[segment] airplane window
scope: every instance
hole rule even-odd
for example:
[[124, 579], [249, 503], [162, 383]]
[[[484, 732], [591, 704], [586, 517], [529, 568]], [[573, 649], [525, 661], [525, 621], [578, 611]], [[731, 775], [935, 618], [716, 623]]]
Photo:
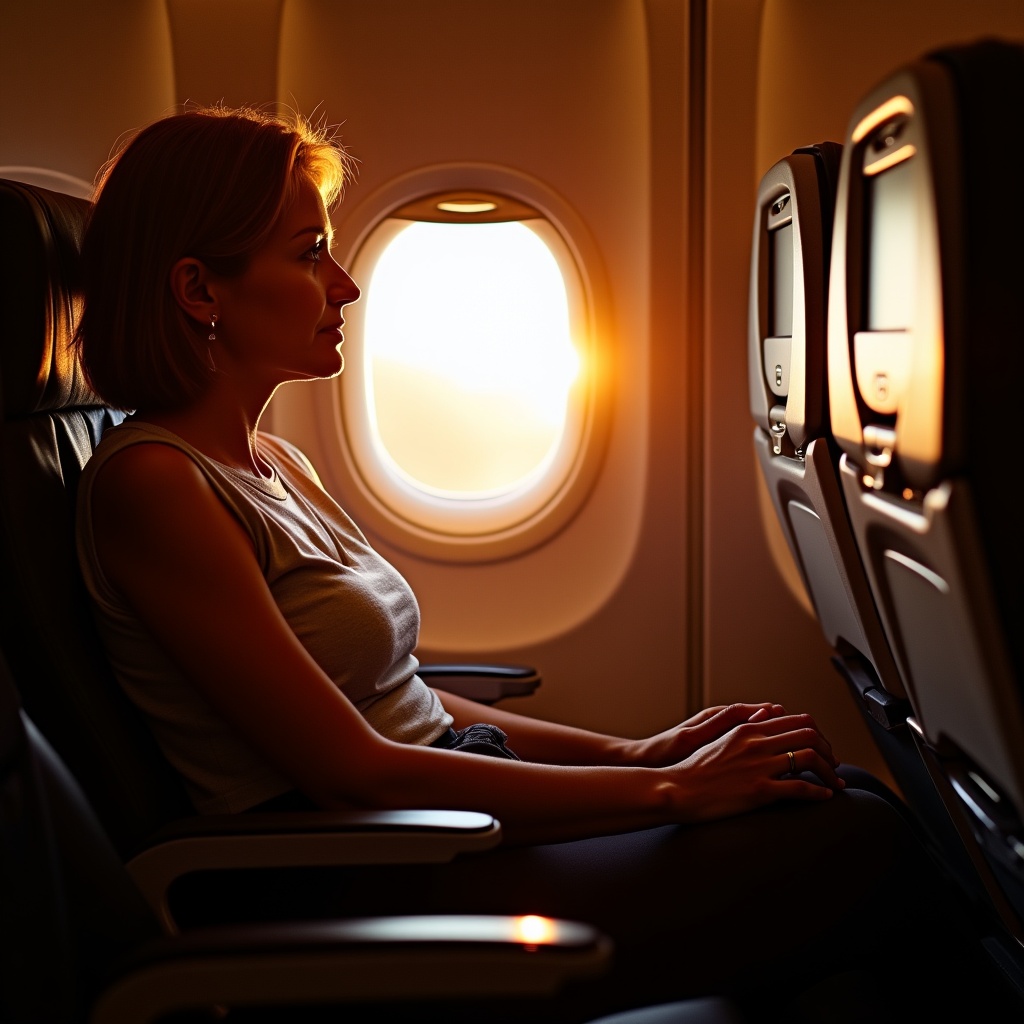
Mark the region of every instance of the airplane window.
[[569, 392], [579, 370], [579, 357], [572, 341], [565, 284], [556, 260], [541, 238], [522, 222], [471, 224], [418, 222], [407, 225], [382, 251], [366, 289], [362, 365], [379, 457], [415, 488], [456, 499], [498, 496], [525, 485], [546, 466], [564, 431]]
[[347, 310], [348, 366], [338, 381], [341, 421], [349, 462], [379, 511], [415, 534], [465, 543], [527, 531], [573, 488], [593, 425], [593, 367], [584, 284], [568, 245], [551, 221], [527, 204], [492, 193], [445, 193], [419, 198], [391, 212], [367, 231], [351, 262], [351, 271], [363, 289], [362, 300]]

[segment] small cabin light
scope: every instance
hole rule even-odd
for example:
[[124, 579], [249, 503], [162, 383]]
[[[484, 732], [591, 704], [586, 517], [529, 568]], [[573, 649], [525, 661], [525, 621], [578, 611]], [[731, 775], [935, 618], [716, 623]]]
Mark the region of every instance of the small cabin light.
[[497, 204], [493, 202], [484, 200], [447, 200], [436, 204], [437, 209], [443, 212], [471, 215], [490, 212], [497, 209]]
[[515, 929], [518, 940], [532, 947], [553, 942], [557, 936], [557, 930], [554, 921], [550, 918], [534, 915], [524, 915], [515, 920]]
[[392, 218], [414, 222], [467, 223], [491, 223], [525, 221], [543, 218], [543, 214], [526, 202], [509, 196], [467, 186], [442, 192], [436, 192], [411, 200], [391, 212]]

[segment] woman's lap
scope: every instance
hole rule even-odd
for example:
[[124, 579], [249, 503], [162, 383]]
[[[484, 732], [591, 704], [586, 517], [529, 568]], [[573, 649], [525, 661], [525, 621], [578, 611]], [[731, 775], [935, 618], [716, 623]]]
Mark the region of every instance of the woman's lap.
[[615, 964], [609, 973], [548, 1007], [553, 1019], [582, 1020], [619, 1008], [720, 991], [764, 1007], [782, 1008], [799, 991], [826, 977], [858, 966], [882, 921], [891, 937], [908, 933], [904, 904], [889, 905], [887, 894], [919, 884], [923, 867], [919, 846], [895, 809], [878, 795], [853, 788], [823, 803], [777, 805], [750, 814], [691, 827], [671, 826], [572, 842], [496, 850], [443, 864], [359, 869], [327, 897], [348, 914], [456, 913], [539, 914], [591, 922], [615, 941]]
[[[415, 868], [397, 893], [390, 868], [379, 869], [380, 887], [367, 897], [367, 910], [378, 897], [389, 903], [418, 891], [419, 898], [437, 907], [584, 917], [614, 931], [620, 940], [644, 937], [653, 922], [672, 932], [691, 922], [719, 919], [724, 907], [747, 904], [753, 898], [785, 903], [791, 911], [799, 911], [802, 897], [814, 893], [838, 907], [854, 903], [874, 872], [864, 864], [867, 853], [883, 869], [902, 853], [903, 835], [892, 811], [874, 795], [858, 792], [839, 795], [825, 804], [778, 806], [748, 815], [691, 827], [671, 826], [558, 844], [502, 849], [445, 865]], [[848, 885], [837, 885], [845, 870], [854, 876]]]
[[[756, 994], [759, 1002], [784, 1004], [797, 991], [829, 975], [860, 967], [879, 930], [898, 943], [909, 942], [919, 910], [934, 900], [930, 867], [917, 841], [879, 783], [879, 793], [853, 787], [821, 803], [780, 804], [742, 816], [694, 826], [671, 826], [559, 844], [504, 848], [438, 865], [385, 866], [311, 872], [285, 886], [281, 876], [268, 876], [257, 903], [270, 896], [293, 913], [361, 915], [452, 913], [538, 914], [590, 922], [614, 939], [616, 953], [613, 971], [551, 1009], [557, 1018], [580, 1019], [620, 1007], [706, 993]], [[906, 953], [887, 948], [877, 951], [883, 958]], [[214, 903], [225, 897], [222, 885]]]
[[870, 918], [870, 907], [883, 911], [878, 896], [919, 868], [915, 846], [898, 815], [882, 798], [855, 790], [821, 804], [781, 805], [743, 816], [692, 827], [674, 826], [560, 844], [504, 849], [442, 865], [412, 867], [397, 874], [387, 867], [362, 872], [345, 902], [350, 913], [530, 913], [586, 921], [610, 935], [615, 943], [617, 969], [592, 992], [602, 1008], [717, 991], [739, 992], [770, 973], [776, 991], [806, 983], [852, 963], [876, 920]]

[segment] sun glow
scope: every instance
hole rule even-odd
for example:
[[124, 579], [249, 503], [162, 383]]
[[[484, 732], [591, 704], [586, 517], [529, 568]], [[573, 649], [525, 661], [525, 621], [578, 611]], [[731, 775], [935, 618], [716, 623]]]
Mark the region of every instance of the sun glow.
[[509, 493], [543, 470], [562, 438], [571, 391], [582, 369], [571, 335], [568, 299], [560, 267], [544, 241], [524, 223], [449, 224], [416, 222], [400, 231], [377, 260], [365, 299], [365, 371], [379, 445], [401, 476], [426, 492], [469, 498]]

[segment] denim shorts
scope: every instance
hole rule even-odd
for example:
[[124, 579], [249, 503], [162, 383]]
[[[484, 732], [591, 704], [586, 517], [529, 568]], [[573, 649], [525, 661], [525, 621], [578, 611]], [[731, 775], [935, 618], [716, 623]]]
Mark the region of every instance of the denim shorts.
[[483, 723], [479, 723], [460, 730], [449, 729], [430, 745], [435, 747], [507, 759], [520, 760], [518, 756], [506, 746], [507, 736], [499, 727]]

